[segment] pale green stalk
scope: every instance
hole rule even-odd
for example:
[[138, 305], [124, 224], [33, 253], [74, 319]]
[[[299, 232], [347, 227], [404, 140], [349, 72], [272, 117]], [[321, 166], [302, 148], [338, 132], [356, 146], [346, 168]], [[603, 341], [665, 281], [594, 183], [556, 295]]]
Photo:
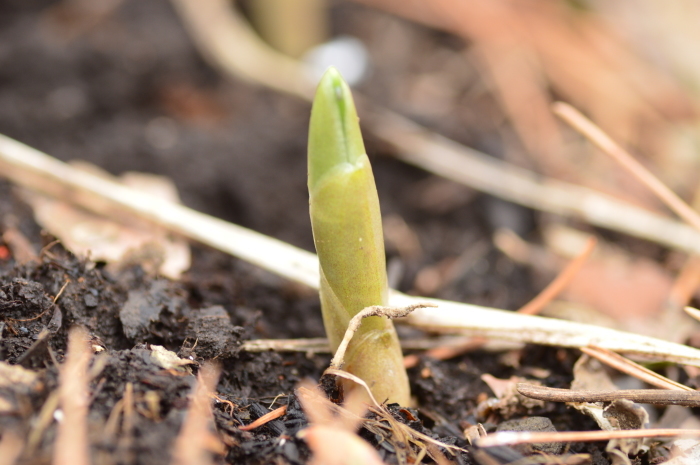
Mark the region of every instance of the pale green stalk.
[[[351, 318], [363, 308], [374, 305], [386, 305], [388, 291], [380, 211], [375, 183], [360, 131], [358, 119], [350, 91], [337, 70], [330, 68], [324, 75], [317, 89], [311, 115], [308, 150], [310, 209], [315, 244], [319, 259], [321, 276], [320, 291], [324, 323], [333, 351], [337, 349]], [[361, 378], [368, 384], [377, 399], [408, 405], [410, 401], [409, 385], [396, 332], [391, 321], [380, 317], [370, 317], [365, 319], [349, 346], [343, 368]]]

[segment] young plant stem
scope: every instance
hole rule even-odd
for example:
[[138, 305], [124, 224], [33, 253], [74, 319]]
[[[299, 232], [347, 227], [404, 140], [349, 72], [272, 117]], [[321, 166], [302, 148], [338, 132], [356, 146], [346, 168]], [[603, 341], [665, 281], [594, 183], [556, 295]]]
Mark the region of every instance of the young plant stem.
[[[315, 244], [320, 264], [320, 294], [324, 323], [333, 353], [338, 348], [352, 317], [366, 307], [387, 305], [388, 291], [381, 219], [375, 183], [360, 131], [358, 119], [350, 90], [336, 69], [330, 68], [321, 79], [314, 99], [310, 123], [308, 157], [309, 167], [308, 184], [310, 196], [310, 212]], [[408, 405], [410, 400], [408, 381], [397, 336], [391, 321], [377, 316], [364, 319], [347, 349], [344, 368], [368, 383], [376, 399]]]

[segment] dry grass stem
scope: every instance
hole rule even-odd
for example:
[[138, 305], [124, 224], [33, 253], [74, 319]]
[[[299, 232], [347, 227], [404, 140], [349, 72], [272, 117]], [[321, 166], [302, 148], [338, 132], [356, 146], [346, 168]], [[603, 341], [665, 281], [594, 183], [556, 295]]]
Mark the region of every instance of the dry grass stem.
[[675, 437], [700, 437], [700, 430], [678, 429], [641, 429], [636, 430], [596, 431], [572, 432], [503, 432], [493, 433], [476, 440], [476, 446], [481, 447], [489, 447], [530, 443], [557, 442], [591, 442], [620, 439]]
[[699, 321], [700, 321], [700, 310], [697, 309], [689, 306], [685, 306], [687, 307], [684, 307], [684, 311], [690, 316]]
[[344, 357], [350, 342], [355, 333], [359, 328], [364, 318], [375, 316], [385, 317], [389, 319], [395, 319], [405, 317], [418, 308], [437, 307], [437, 305], [430, 303], [418, 303], [402, 307], [396, 307], [374, 306], [366, 307], [351, 318], [344, 336], [330, 364], [331, 367], [340, 369], [344, 363]]
[[[161, 200], [83, 172], [76, 171], [66, 164], [4, 136], [0, 136], [0, 171], [15, 183], [68, 200], [81, 206], [113, 217], [122, 214], [136, 215], [183, 235], [243, 259], [286, 278], [317, 288], [319, 284], [318, 260], [315, 255], [274, 239], [173, 203]], [[638, 355], [696, 366], [700, 366], [700, 351], [689, 347], [656, 339], [594, 326], [516, 314], [467, 304], [430, 299], [410, 297], [394, 291], [390, 296], [390, 305], [398, 307], [408, 306], [425, 301], [439, 305], [441, 310], [419, 309], [405, 319], [409, 324], [433, 329], [443, 333], [460, 333], [512, 341], [569, 347], [600, 346], [619, 352]], [[680, 238], [673, 232], [676, 226], [686, 227], [693, 234], [686, 237], [700, 249], [700, 236], [692, 228], [662, 219], [672, 226], [667, 237]], [[498, 185], [509, 185], [508, 180], [499, 179]], [[642, 228], [647, 224], [641, 220]]]
[[90, 460], [87, 423], [87, 415], [89, 408], [89, 397], [88, 384], [89, 380], [88, 367], [92, 354], [88, 342], [88, 334], [81, 328], [73, 328], [69, 335], [67, 354], [65, 362], [60, 369], [59, 380], [59, 398], [60, 408], [63, 414], [63, 421], [59, 422], [52, 463], [56, 465], [90, 465]]
[[212, 396], [215, 391], [219, 376], [219, 368], [212, 364], [206, 364], [200, 369], [197, 379], [197, 384], [190, 399], [190, 404], [180, 432], [175, 442], [172, 461], [172, 465], [206, 465], [214, 463], [209, 452], [225, 454], [225, 447], [218, 438], [214, 436], [210, 429], [213, 424], [213, 416], [211, 408], [211, 402]]
[[241, 350], [249, 352], [264, 352], [268, 351], [287, 352], [330, 353], [330, 348], [328, 338], [311, 338], [305, 339], [301, 339], [261, 339], [244, 341], [241, 346]]
[[620, 371], [661, 389], [676, 390], [695, 391], [687, 386], [669, 379], [642, 366], [616, 353], [603, 348], [593, 346], [591, 347], [582, 347], [580, 350], [584, 353]]
[[700, 215], [694, 210], [676, 194], [612, 139], [601, 129], [572, 106], [562, 102], [556, 102], [553, 106], [553, 111], [565, 121], [587, 138], [602, 151], [612, 158], [647, 187], [672, 210], [695, 229], [700, 231]]
[[700, 407], [700, 392], [693, 391], [657, 389], [621, 390], [577, 390], [553, 388], [523, 383], [518, 383], [517, 388], [518, 392], [524, 396], [544, 401], [581, 403], [610, 402], [622, 399], [626, 399], [638, 403], [643, 403], [659, 405], [678, 405], [692, 407]]
[[282, 256], [288, 257], [276, 266], [278, 274], [314, 287], [318, 286], [318, 265], [314, 255], [300, 249], [290, 249], [287, 244], [238, 226], [179, 205], [138, 191], [120, 184], [74, 168], [69, 165], [0, 134], [0, 173], [14, 183], [71, 203], [99, 214], [117, 219], [137, 217], [166, 228], [171, 231], [231, 254], [267, 269]]
[[[323, 353], [331, 353], [328, 338], [299, 338], [297, 339], [264, 339], [248, 340], [243, 342], [240, 347], [241, 350], [249, 352], [263, 352], [267, 351], [288, 352]], [[429, 350], [440, 347], [451, 346], [465, 342], [465, 338], [460, 336], [444, 336], [440, 337], [423, 337], [400, 340], [402, 350]]]
[[455, 333], [509, 341], [578, 348], [594, 345], [646, 360], [663, 360], [700, 367], [700, 351], [691, 347], [658, 339], [603, 327], [511, 312], [472, 305], [422, 297], [417, 298], [394, 291], [390, 296], [390, 304], [398, 306], [407, 305], [419, 300], [433, 302], [439, 306], [439, 310], [427, 309], [418, 309], [406, 318], [407, 323], [426, 330], [441, 333]]

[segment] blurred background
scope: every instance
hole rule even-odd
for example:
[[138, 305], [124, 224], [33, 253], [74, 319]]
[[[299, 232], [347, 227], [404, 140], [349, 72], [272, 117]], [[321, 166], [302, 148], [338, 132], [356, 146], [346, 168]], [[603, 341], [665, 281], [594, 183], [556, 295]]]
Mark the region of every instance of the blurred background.
[[[514, 310], [528, 301], [579, 252], [587, 237], [598, 237], [597, 250], [564, 294], [547, 312], [655, 334], [654, 319], [694, 301], [700, 280], [700, 265], [685, 254], [654, 243], [593, 226], [579, 218], [558, 216], [516, 205], [404, 163], [395, 139], [375, 130], [394, 114], [416, 122], [424, 134], [443, 137], [541, 177], [584, 186], [653, 212], [671, 215], [646, 188], [558, 120], [549, 109], [552, 102], [562, 100], [579, 108], [692, 205], [696, 202], [699, 170], [700, 1], [500, 0], [250, 0], [234, 2], [219, 0], [3, 0], [0, 4], [0, 132], [63, 160], [85, 159], [115, 174], [134, 170], [166, 175], [174, 181], [185, 205], [312, 250], [306, 187], [306, 139], [310, 106], [308, 98], [318, 77], [329, 64], [337, 66], [354, 88], [383, 207], [390, 279], [401, 290]], [[666, 329], [666, 338], [683, 339], [675, 328]]]

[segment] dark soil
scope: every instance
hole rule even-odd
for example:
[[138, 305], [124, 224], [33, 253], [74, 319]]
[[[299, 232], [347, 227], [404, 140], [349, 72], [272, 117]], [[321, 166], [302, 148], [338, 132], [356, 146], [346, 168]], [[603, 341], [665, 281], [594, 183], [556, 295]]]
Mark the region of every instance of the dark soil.
[[[234, 464], [307, 463], [310, 449], [295, 434], [308, 424], [293, 390], [303, 378], [318, 380], [329, 361], [328, 355], [242, 352], [241, 343], [247, 339], [323, 337], [318, 297], [312, 292], [217, 251], [194, 245], [193, 267], [179, 283], [149, 276], [136, 266], [115, 275], [98, 264], [71, 255], [33, 222], [30, 208], [21, 202], [7, 183], [0, 183], [0, 231], [19, 230], [40, 253], [38, 259], [21, 264], [6, 243], [0, 242], [0, 360], [32, 369], [40, 380], [31, 386], [0, 383], [0, 431], [19, 431], [26, 437], [36, 430], [36, 418], [58, 383], [58, 365], [64, 360], [68, 330], [75, 325], [86, 327], [103, 368], [91, 383], [90, 427], [93, 458], [102, 463], [170, 463], [170, 449], [183, 421], [198, 365], [185, 373], [163, 369], [152, 359], [151, 345], [161, 345], [198, 364], [214, 358], [223, 368], [214, 406], [216, 424], [230, 451], [218, 461]], [[0, 132], [64, 160], [85, 159], [115, 174], [130, 170], [160, 173], [173, 178], [186, 205], [312, 250], [313, 246], [307, 214], [305, 147], [309, 105], [241, 82], [225, 80], [201, 61], [168, 2], [127, 0], [98, 26], [72, 38], [66, 35], [67, 25], [56, 19], [56, 1], [6, 0], [0, 4]], [[435, 292], [435, 296], [514, 310], [538, 292], [529, 273], [491, 247], [490, 233], [505, 222], [524, 234], [533, 233], [534, 216], [530, 211], [483, 196], [400, 163], [369, 135], [366, 143], [374, 165], [384, 216], [400, 215], [417, 235], [423, 250], [411, 257], [401, 256], [398, 247], [389, 240], [387, 250], [394, 285], [406, 292], [415, 291], [416, 274], [426, 266], [455, 258], [476, 243], [484, 249], [463, 272]], [[417, 410], [389, 406], [396, 419], [447, 443], [466, 447], [462, 430], [480, 421], [490, 430], [503, 420], [531, 415], [546, 416], [560, 430], [594, 428], [590, 420], [561, 406], [517, 409], [507, 414], [476, 407], [493, 394], [479, 377], [486, 372], [498, 377], [529, 376], [533, 368], [548, 370], [547, 386], [568, 387], [576, 352], [534, 347], [519, 352], [516, 364], [505, 365], [498, 354], [477, 352], [444, 362], [425, 358], [409, 372]], [[403, 76], [436, 65], [432, 52], [441, 47], [460, 48], [454, 39], [352, 4], [339, 3], [333, 7], [336, 31], [356, 34], [372, 46], [375, 54], [388, 53], [387, 25], [398, 29], [416, 46], [387, 60], [375, 57], [373, 75], [364, 90], [388, 106], [402, 109], [386, 89]], [[106, 422], [129, 383], [133, 386], [137, 412], [129, 440], [104, 434]], [[467, 130], [452, 118], [424, 117], [422, 122], [470, 145], [498, 149], [488, 128]], [[49, 463], [57, 428], [52, 421], [19, 463]], [[387, 463], [396, 463], [396, 447], [391, 436], [366, 428], [359, 433], [376, 446]], [[286, 415], [248, 433], [237, 429], [281, 405], [289, 406]], [[488, 453], [497, 463], [507, 463], [530, 451], [499, 449]], [[603, 461], [599, 446], [574, 445], [570, 452], [589, 452]], [[174, 139], [164, 142], [153, 135], [153, 127], [165, 127]], [[459, 463], [477, 463], [473, 455], [465, 452], [453, 459]], [[480, 106], [491, 109], [490, 96], [480, 95]]]

